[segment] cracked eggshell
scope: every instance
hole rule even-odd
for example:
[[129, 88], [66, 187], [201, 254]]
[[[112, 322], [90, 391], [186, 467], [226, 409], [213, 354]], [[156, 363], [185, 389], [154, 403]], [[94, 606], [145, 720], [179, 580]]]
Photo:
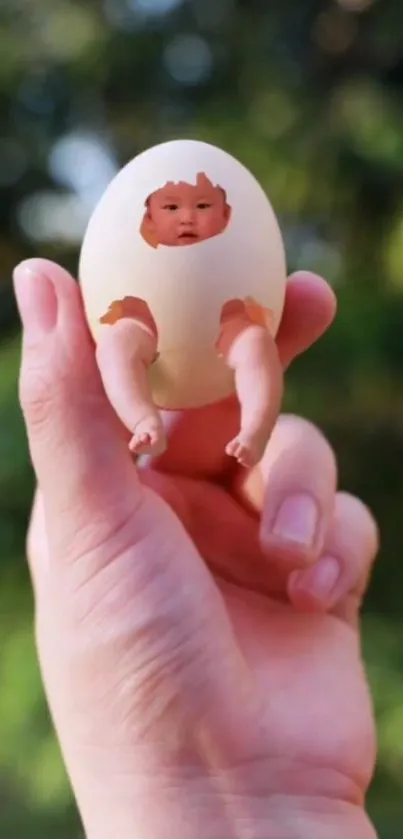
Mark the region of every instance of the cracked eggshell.
[[[104, 326], [99, 322], [113, 302], [129, 296], [145, 301], [158, 329], [158, 357], [148, 371], [155, 403], [161, 408], [180, 409], [205, 405], [223, 399], [234, 391], [234, 376], [215, 346], [219, 335], [221, 309], [229, 300], [249, 298], [271, 312], [271, 331], [275, 336], [280, 322], [285, 298], [286, 264], [282, 235], [270, 202], [254, 176], [238, 161], [223, 150], [203, 142], [188, 140], [179, 140], [161, 144], [141, 153], [121, 170], [109, 185], [93, 213], [83, 240], [79, 268], [79, 277], [88, 324], [96, 342]], [[191, 225], [200, 223], [206, 233], [206, 221], [197, 214], [211, 211], [211, 195], [218, 201], [219, 194], [229, 211], [221, 230], [218, 214], [211, 221], [213, 233], [204, 239], [196, 233], [192, 239]], [[171, 233], [159, 236], [166, 244], [158, 244], [158, 212], [170, 214]], [[177, 246], [172, 241], [174, 215], [189, 235], [187, 242]], [[156, 207], [146, 201], [157, 192]], [[144, 233], [144, 221], [148, 219], [148, 237]], [[159, 192], [168, 184], [168, 194]]]

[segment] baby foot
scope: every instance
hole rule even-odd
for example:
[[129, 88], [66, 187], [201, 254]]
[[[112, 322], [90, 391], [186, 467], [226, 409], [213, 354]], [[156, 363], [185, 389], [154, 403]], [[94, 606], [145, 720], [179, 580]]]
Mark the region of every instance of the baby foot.
[[131, 452], [137, 455], [146, 455], [159, 456], [166, 450], [166, 442], [165, 433], [162, 421], [157, 411], [149, 411], [151, 412], [138, 422], [134, 430], [133, 436], [129, 444], [129, 448]]
[[265, 448], [268, 441], [268, 434], [266, 430], [259, 429], [258, 431], [250, 432], [246, 429], [240, 432], [226, 447], [226, 454], [235, 458], [244, 468], [252, 468], [260, 461], [264, 453]]

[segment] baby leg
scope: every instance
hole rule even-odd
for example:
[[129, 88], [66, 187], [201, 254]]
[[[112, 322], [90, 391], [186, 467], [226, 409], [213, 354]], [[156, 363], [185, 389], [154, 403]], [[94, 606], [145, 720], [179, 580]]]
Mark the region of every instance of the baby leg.
[[[260, 461], [279, 412], [283, 394], [283, 375], [275, 341], [266, 328], [258, 325], [245, 325], [240, 322], [238, 331], [234, 322], [232, 328], [233, 339], [226, 353], [227, 364], [234, 370], [236, 390], [241, 408], [241, 427], [239, 433], [226, 447], [226, 453], [236, 458], [240, 464], [246, 467], [252, 467]], [[236, 338], [233, 331], [237, 331]]]
[[164, 429], [160, 415], [153, 401], [147, 374], [148, 367], [155, 359], [157, 348], [157, 337], [152, 331], [139, 321], [132, 318], [124, 317], [102, 329], [97, 348], [97, 359], [105, 390], [112, 405], [125, 426], [134, 434], [129, 445], [132, 452], [138, 455], [145, 454], [160, 455], [165, 449], [166, 445]]

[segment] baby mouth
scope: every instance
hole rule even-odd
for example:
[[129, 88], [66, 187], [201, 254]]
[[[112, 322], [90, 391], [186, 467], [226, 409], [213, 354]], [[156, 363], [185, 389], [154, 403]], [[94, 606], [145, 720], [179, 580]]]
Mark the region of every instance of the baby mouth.
[[198, 238], [197, 234], [193, 232], [189, 231], [187, 231], [180, 234], [179, 235], [179, 239], [191, 239], [193, 240]]

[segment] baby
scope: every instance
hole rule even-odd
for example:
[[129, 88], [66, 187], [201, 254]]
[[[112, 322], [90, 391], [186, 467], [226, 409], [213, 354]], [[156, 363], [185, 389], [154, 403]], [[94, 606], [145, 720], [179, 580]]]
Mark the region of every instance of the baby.
[[205, 174], [199, 172], [195, 186], [184, 182], [175, 183], [169, 182], [162, 188], [154, 192], [146, 201], [146, 210], [140, 232], [147, 243], [154, 247], [161, 245], [170, 246], [185, 246], [206, 240], [222, 233], [230, 221], [231, 209], [227, 202], [225, 191], [218, 186], [214, 186]]
[[[250, 298], [230, 300], [223, 306], [216, 343], [217, 352], [234, 371], [235, 387], [241, 408], [240, 431], [226, 447], [226, 453], [245, 467], [252, 467], [260, 460], [280, 408], [283, 391], [283, 376], [275, 342], [271, 333], [272, 313]], [[97, 357], [106, 392], [120, 418], [133, 434], [130, 446], [132, 453], [159, 455], [165, 448], [165, 433], [160, 415], [153, 401], [148, 380], [147, 369], [158, 357], [158, 328], [148, 304], [139, 298], [129, 296], [113, 302], [100, 321], [106, 327], [97, 345]], [[187, 183], [168, 183], [148, 197], [140, 233], [150, 246], [184, 247], [217, 236], [225, 230], [230, 220], [231, 212], [224, 190], [214, 184], [200, 172], [195, 186]]]

